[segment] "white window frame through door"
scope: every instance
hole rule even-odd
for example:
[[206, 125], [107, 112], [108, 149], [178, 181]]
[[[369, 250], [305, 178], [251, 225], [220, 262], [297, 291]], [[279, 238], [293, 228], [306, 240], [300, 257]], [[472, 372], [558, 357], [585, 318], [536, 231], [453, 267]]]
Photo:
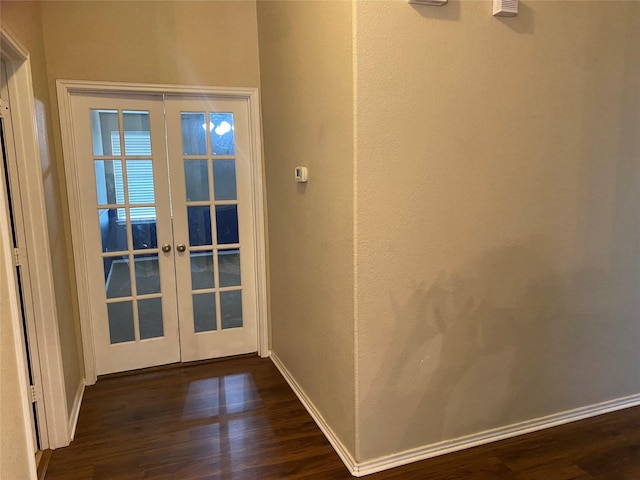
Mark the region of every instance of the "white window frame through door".
[[253, 88], [214, 87], [147, 84], [62, 80], [57, 80], [57, 88], [67, 188], [68, 192], [74, 255], [79, 301], [85, 369], [85, 377], [87, 384], [93, 384], [97, 380], [92, 327], [90, 322], [91, 300], [87, 287], [88, 272], [85, 263], [85, 244], [82, 224], [83, 216], [80, 210], [80, 182], [75, 165], [78, 163], [73, 142], [71, 96], [75, 94], [149, 95], [174, 94], [197, 97], [208, 95], [220, 98], [239, 99], [247, 102], [249, 112], [250, 158], [254, 244], [255, 248], [255, 258], [254, 273], [256, 281], [257, 342], [259, 355], [266, 358], [269, 354], [267, 307], [266, 268], [263, 173], [258, 89]]

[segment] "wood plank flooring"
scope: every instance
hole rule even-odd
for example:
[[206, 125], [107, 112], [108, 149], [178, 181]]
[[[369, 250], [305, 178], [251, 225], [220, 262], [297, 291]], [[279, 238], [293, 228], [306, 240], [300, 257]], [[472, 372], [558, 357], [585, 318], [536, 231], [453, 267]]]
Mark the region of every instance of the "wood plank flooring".
[[[71, 446], [53, 451], [45, 480], [190, 480], [221, 479], [246, 480], [295, 479], [339, 480], [352, 478], [334, 451], [271, 362], [257, 357], [247, 357], [216, 362], [175, 367], [125, 376], [100, 379], [96, 385], [86, 389], [75, 439]], [[393, 469], [365, 477], [370, 480], [395, 479], [464, 480], [640, 480], [640, 407], [621, 411]]]

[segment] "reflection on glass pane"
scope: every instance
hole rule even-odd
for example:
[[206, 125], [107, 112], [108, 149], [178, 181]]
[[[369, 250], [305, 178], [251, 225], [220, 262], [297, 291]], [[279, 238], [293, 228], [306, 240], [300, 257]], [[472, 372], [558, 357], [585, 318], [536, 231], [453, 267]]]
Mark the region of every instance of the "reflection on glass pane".
[[[91, 129], [94, 156], [102, 156], [119, 155], [120, 147], [119, 129], [118, 110], [106, 110], [90, 109]], [[115, 146], [117, 149], [118, 153], [113, 152]], [[111, 135], [114, 131], [115, 136]]]
[[152, 254], [148, 255], [138, 255], [134, 256], [134, 260], [136, 281], [136, 290], [138, 295], [151, 294], [160, 292], [160, 282], [159, 271], [158, 254]]
[[237, 205], [219, 205], [215, 207], [216, 219], [217, 241], [218, 244], [228, 244], [239, 243], [238, 224]]
[[234, 130], [233, 113], [210, 113], [210, 122], [209, 126], [211, 137], [211, 146], [213, 155], [232, 155], [235, 153]]
[[187, 201], [205, 201], [209, 200], [209, 185], [207, 160], [186, 160], [184, 163], [186, 191], [186, 197]]
[[243, 326], [242, 315], [242, 297], [240, 289], [235, 291], [220, 292], [221, 321], [222, 329], [237, 328]]
[[95, 170], [97, 199], [99, 205], [114, 204], [120, 204], [124, 203], [124, 196], [122, 176], [122, 168], [120, 160], [96, 160], [94, 163]]
[[[127, 156], [134, 155], [151, 155], [150, 127], [149, 126], [149, 113], [145, 111], [123, 111], [124, 135], [125, 153]], [[114, 154], [119, 155], [119, 152]]]
[[189, 234], [189, 241], [191, 246], [206, 245], [212, 245], [212, 237], [210, 211], [210, 206], [191, 206], [187, 207]]
[[183, 112], [181, 115], [183, 144], [183, 153], [186, 155], [206, 155], [206, 133], [205, 114], [201, 113]]
[[129, 203], [134, 204], [151, 203], [155, 202], [153, 174], [153, 166], [151, 160], [126, 160]]
[[163, 323], [161, 298], [152, 298], [150, 299], [138, 300], [138, 313], [140, 333], [140, 339], [154, 338], [163, 336]]
[[191, 252], [190, 256], [191, 264], [192, 290], [195, 290], [209, 288], [214, 288], [214, 274], [213, 255], [211, 251], [207, 251], [205, 252]]
[[238, 248], [233, 250], [219, 250], [218, 255], [219, 281], [220, 287], [235, 286], [241, 285], [240, 268], [240, 252]]
[[126, 213], [125, 209], [98, 209], [100, 232], [102, 243], [102, 251], [107, 252], [124, 251], [128, 250], [128, 245], [126, 231]]
[[235, 160], [217, 160], [213, 162], [214, 186], [214, 190], [215, 200], [237, 200], [236, 183]]
[[133, 248], [137, 250], [157, 248], [157, 238], [155, 214], [155, 207], [139, 207], [130, 209], [133, 244]]
[[193, 294], [193, 306], [194, 328], [195, 333], [200, 332], [216, 330], [216, 306], [215, 293], [207, 293], [203, 294]]
[[128, 255], [120, 257], [103, 257], [105, 279], [106, 297], [111, 298], [126, 297], [131, 296], [131, 285], [129, 259]]
[[107, 304], [110, 339], [111, 344], [126, 342], [135, 340], [134, 321], [132, 303], [131, 301], [124, 301], [126, 302], [111, 303]]

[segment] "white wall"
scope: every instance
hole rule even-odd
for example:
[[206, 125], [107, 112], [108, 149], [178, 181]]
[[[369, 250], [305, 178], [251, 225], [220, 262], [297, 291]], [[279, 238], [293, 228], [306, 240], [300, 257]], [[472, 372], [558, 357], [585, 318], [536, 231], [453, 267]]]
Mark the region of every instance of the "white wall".
[[444, 7], [418, 7], [395, 1], [359, 1], [356, 6], [357, 56], [357, 295], [358, 460], [365, 460], [640, 392], [639, 262], [640, 224], [640, 2], [521, 2], [518, 17], [500, 20], [492, 17], [490, 1], [452, 1]]

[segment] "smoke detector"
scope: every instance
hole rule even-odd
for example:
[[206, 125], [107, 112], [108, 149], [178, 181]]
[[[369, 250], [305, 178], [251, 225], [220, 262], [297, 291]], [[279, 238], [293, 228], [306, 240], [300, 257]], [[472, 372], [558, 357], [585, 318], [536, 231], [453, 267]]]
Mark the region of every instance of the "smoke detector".
[[493, 16], [508, 17], [516, 16], [518, 12], [518, 0], [493, 0]]

